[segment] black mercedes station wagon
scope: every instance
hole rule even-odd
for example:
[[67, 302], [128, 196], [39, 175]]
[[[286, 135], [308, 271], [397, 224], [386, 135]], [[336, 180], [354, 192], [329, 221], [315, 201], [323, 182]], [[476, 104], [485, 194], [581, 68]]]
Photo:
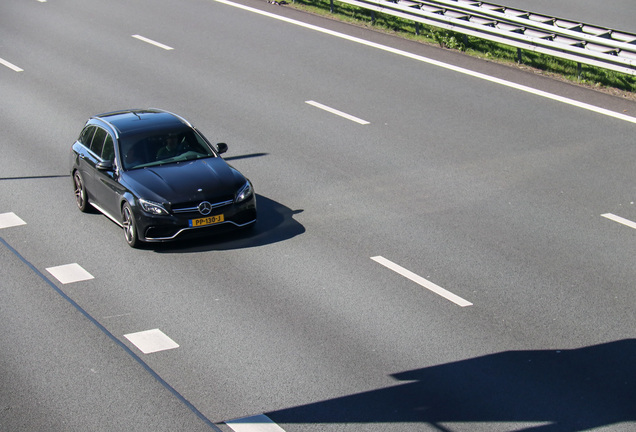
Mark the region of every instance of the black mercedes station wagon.
[[143, 242], [159, 242], [172, 240], [190, 233], [217, 230], [224, 228], [249, 227], [255, 225], [257, 214], [255, 193], [251, 182], [221, 157], [228, 147], [224, 142], [212, 146], [204, 136], [185, 119], [172, 113], [155, 109], [117, 111], [94, 116], [89, 119], [71, 150], [71, 172], [77, 205], [83, 213], [93, 207], [123, 227], [125, 240], [132, 247], [137, 247]]

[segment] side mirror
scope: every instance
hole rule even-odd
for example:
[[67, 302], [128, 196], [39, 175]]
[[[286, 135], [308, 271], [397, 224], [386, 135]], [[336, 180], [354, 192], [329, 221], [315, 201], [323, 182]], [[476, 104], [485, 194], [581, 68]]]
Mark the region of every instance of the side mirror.
[[228, 145], [225, 143], [217, 143], [216, 148], [217, 146], [217, 152], [220, 154], [227, 152], [228, 148]]
[[104, 161], [96, 163], [96, 167], [97, 169], [103, 171], [112, 171], [113, 169], [113, 162], [111, 161]]

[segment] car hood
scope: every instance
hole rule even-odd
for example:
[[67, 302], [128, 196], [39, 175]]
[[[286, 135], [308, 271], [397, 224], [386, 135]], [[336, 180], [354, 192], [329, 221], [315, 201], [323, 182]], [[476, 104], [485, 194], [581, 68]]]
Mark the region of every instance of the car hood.
[[140, 198], [162, 202], [176, 203], [200, 200], [228, 199], [227, 197], [233, 197], [240, 187], [246, 182], [246, 178], [238, 171], [229, 165], [221, 158], [217, 157], [175, 163], [127, 171], [125, 177], [131, 191]]

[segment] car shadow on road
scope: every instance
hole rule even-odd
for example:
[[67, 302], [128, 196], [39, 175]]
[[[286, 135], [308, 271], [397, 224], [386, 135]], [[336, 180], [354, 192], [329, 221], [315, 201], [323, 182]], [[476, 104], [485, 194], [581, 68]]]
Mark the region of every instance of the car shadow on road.
[[290, 239], [305, 232], [304, 226], [294, 219], [294, 215], [301, 213], [304, 210], [293, 210], [269, 198], [257, 194], [256, 198], [257, 202], [258, 216], [255, 226], [246, 230], [234, 230], [217, 234], [212, 234], [193, 239], [187, 239], [164, 243], [150, 243], [145, 246], [152, 249], [158, 253], [192, 253], [217, 250], [230, 250], [262, 246]]
[[509, 351], [446, 364], [398, 373], [391, 376], [403, 383], [395, 386], [271, 412], [266, 414], [278, 424], [297, 424], [406, 423], [418, 430], [415, 424], [426, 424], [439, 431], [453, 432], [453, 423], [462, 424], [460, 430], [468, 430], [470, 423], [522, 423], [514, 426], [503, 424], [497, 426], [495, 430], [508, 430], [542, 432], [569, 432], [589, 430], [636, 420], [636, 339], [627, 339], [573, 350]]

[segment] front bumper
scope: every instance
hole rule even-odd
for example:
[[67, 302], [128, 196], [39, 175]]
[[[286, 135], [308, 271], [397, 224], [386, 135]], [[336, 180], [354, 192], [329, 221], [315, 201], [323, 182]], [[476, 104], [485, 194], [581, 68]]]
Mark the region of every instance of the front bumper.
[[257, 212], [255, 195], [238, 204], [233, 203], [214, 209], [212, 214], [217, 215], [223, 214], [224, 221], [217, 223], [196, 227], [189, 226], [191, 220], [203, 217], [200, 213], [181, 213], [164, 216], [151, 215], [143, 212], [137, 216], [137, 226], [140, 240], [147, 242], [163, 242], [175, 240], [184, 237], [189, 234], [216, 233], [248, 226], [256, 223]]

